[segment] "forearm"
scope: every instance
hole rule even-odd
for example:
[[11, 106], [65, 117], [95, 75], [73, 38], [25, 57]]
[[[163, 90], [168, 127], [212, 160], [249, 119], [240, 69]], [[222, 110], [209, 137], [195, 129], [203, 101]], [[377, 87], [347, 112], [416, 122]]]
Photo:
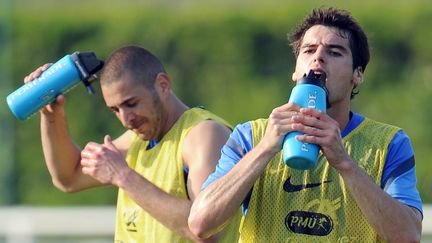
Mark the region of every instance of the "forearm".
[[136, 203], [144, 210], [161, 223], [174, 232], [192, 240], [196, 240], [189, 230], [187, 221], [192, 203], [189, 199], [185, 198], [185, 199], [174, 196], [167, 193], [156, 186], [133, 170], [129, 169], [121, 172], [124, 173], [120, 181], [114, 182], [117, 186], [125, 191], [132, 200]]
[[349, 165], [340, 172], [348, 188], [358, 205], [370, 224], [374, 227], [378, 234], [389, 242], [419, 242], [421, 234], [421, 220], [416, 212], [411, 208], [399, 202], [386, 193], [374, 183], [374, 181], [360, 168], [351, 161]]
[[254, 149], [247, 154], [243, 158], [231, 171], [211, 184], [197, 196], [194, 202], [189, 219], [189, 225], [192, 232], [200, 238], [204, 238], [215, 233], [237, 211], [248, 193], [257, 179], [263, 172], [268, 162], [275, 154], [265, 150], [258, 144]]
[[41, 113], [41, 137], [45, 161], [54, 183], [58, 188], [65, 191], [69, 191], [68, 186], [71, 182], [79, 166], [80, 156], [80, 151], [79, 147], [75, 145], [69, 135], [67, 124], [66, 120], [63, 115], [49, 116]]

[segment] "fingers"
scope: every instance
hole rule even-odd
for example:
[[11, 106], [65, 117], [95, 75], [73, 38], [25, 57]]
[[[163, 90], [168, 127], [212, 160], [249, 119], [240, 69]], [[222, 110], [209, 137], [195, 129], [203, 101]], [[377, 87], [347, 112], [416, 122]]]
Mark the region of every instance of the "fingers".
[[318, 119], [323, 119], [326, 114], [326, 113], [316, 109], [312, 108], [302, 108], [298, 111], [302, 114], [306, 116], [314, 117]]
[[81, 152], [81, 157], [85, 159], [97, 159], [100, 155], [101, 157], [102, 153], [108, 152], [108, 150], [112, 150], [116, 151], [117, 150], [115, 146], [112, 141], [111, 137], [107, 134], [104, 138], [104, 142], [103, 144], [99, 144], [94, 142], [91, 142], [87, 143], [83, 150]]
[[331, 141], [337, 141], [341, 139], [339, 124], [325, 113], [315, 109], [311, 108], [301, 108], [299, 115], [293, 117], [293, 122], [292, 126], [293, 130], [303, 133], [305, 135], [300, 135], [295, 138], [303, 142], [318, 144], [322, 146], [328, 143], [334, 143]]
[[274, 109], [273, 112], [280, 112], [297, 111], [297, 113], [300, 109], [300, 107], [294, 103], [286, 103]]
[[[49, 104], [42, 109], [41, 108], [41, 113], [46, 114], [52, 113], [57, 109], [55, 108], [61, 107], [64, 105], [65, 101], [65, 99], [63, 95], [59, 95], [56, 99], [56, 101]], [[43, 72], [47, 70], [50, 66], [51, 68], [52, 63], [48, 63], [41, 66], [31, 73], [24, 78], [24, 83], [28, 83], [41, 76]]]
[[104, 146], [105, 144], [108, 148], [115, 149], [116, 149], [115, 145], [113, 144], [112, 139], [109, 135], [105, 135], [104, 140]]
[[298, 114], [300, 109], [296, 104], [292, 103], [287, 103], [274, 109], [273, 110], [269, 117], [271, 119], [277, 120], [281, 120], [289, 121], [290, 118], [291, 120], [291, 117]]
[[305, 135], [297, 136], [297, 139], [303, 142], [314, 143], [319, 143], [318, 140], [319, 138], [324, 137], [328, 135], [329, 130], [334, 124], [332, 122], [328, 122], [327, 114], [318, 110], [311, 108], [301, 108], [298, 114], [292, 117], [292, 124], [291, 126], [293, 130], [303, 133]]
[[81, 161], [81, 166], [84, 168], [94, 167], [97, 162], [98, 161], [94, 159], [82, 158]]
[[334, 125], [338, 125], [333, 119], [329, 117], [326, 113], [316, 109], [312, 108], [301, 108], [298, 115], [294, 116], [293, 117], [293, 121], [296, 123], [302, 123], [303, 125], [312, 126], [321, 129], [323, 129], [326, 123], [331, 123]]
[[81, 169], [82, 173], [87, 175], [94, 176], [97, 169], [97, 165], [98, 161], [95, 159], [82, 158], [80, 163], [81, 163], [82, 168]]
[[311, 133], [317, 130], [319, 130], [324, 129], [325, 123], [315, 117], [303, 115], [304, 114], [297, 114], [299, 115], [294, 115], [292, 118], [292, 129], [295, 130], [305, 133]]
[[97, 157], [97, 154], [101, 152], [102, 150], [102, 145], [99, 144], [94, 142], [89, 142], [81, 152], [81, 156], [82, 158], [86, 158], [93, 159]]
[[98, 155], [101, 150], [101, 145], [98, 144], [93, 142], [89, 142], [81, 152], [81, 165], [84, 167], [94, 167], [97, 162]]
[[273, 134], [277, 136], [283, 136], [287, 133], [291, 131], [292, 131], [293, 117], [299, 114], [300, 107], [293, 103], [287, 103], [274, 109], [273, 110], [269, 116], [269, 122], [268, 126], [270, 132], [271, 130]]
[[25, 77], [24, 79], [24, 83], [30, 82], [38, 77], [52, 65], [51, 63], [48, 63], [38, 68], [33, 72]]
[[88, 142], [85, 147], [84, 150], [86, 150], [94, 152], [100, 151], [102, 149], [103, 145], [95, 142]]
[[58, 109], [64, 106], [66, 99], [64, 95], [62, 94], [61, 94], [57, 96], [55, 101], [50, 103], [49, 104], [45, 106], [45, 108], [40, 111], [43, 113], [47, 113], [46, 111], [48, 111], [48, 113], [53, 113]]
[[63, 105], [65, 103], [65, 99], [66, 99], [64, 95], [62, 94], [61, 94], [57, 96], [56, 99], [55, 103], [59, 105]]
[[94, 171], [95, 171], [94, 167], [88, 166], [83, 165], [82, 170], [83, 174], [88, 175], [94, 175]]

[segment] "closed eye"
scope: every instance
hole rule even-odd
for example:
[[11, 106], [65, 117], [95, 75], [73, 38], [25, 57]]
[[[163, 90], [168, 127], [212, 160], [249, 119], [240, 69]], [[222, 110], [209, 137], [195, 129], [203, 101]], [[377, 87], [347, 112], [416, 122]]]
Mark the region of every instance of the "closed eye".
[[110, 111], [116, 114], [116, 112], [117, 114], [119, 110], [117, 109], [119, 108], [114, 107], [109, 107]]
[[315, 51], [315, 49], [307, 48], [309, 49], [305, 49], [303, 52], [303, 53], [308, 54], [313, 54]]
[[343, 55], [339, 52], [330, 50], [329, 53], [331, 56], [335, 56], [338, 57]]
[[129, 101], [125, 103], [125, 106], [129, 108], [133, 108], [136, 107], [137, 103], [138, 102], [133, 101]]

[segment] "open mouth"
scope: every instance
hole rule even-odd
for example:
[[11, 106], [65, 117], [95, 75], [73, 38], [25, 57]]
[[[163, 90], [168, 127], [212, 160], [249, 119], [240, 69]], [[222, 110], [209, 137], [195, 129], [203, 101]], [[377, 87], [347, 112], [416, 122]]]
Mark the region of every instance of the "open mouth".
[[326, 76], [326, 74], [324, 70], [319, 68], [315, 68], [310, 70], [311, 71], [316, 75], [321, 75], [319, 76], [324, 75]]

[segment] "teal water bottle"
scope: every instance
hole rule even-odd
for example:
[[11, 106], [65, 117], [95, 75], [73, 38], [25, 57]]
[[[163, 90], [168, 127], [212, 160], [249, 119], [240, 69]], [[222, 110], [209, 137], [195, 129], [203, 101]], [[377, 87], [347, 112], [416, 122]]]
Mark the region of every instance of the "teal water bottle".
[[[327, 104], [327, 90], [325, 87], [326, 74], [322, 73], [316, 74], [311, 70], [307, 76], [305, 74], [297, 83], [290, 94], [289, 102], [294, 103], [302, 108], [314, 108], [323, 112], [326, 112]], [[286, 165], [294, 169], [305, 170], [313, 168], [316, 164], [320, 148], [318, 145], [306, 143], [297, 140], [294, 136], [303, 135], [303, 133], [293, 131], [286, 135], [283, 142], [283, 159]]]
[[81, 81], [86, 86], [89, 93], [94, 93], [90, 83], [92, 81], [96, 78], [95, 74], [103, 67], [103, 61], [99, 60], [93, 52], [77, 52], [65, 56], [52, 65], [37, 78], [32, 81], [25, 84], [7, 96], [7, 103], [14, 116], [20, 120], [25, 120], [33, 114], [48, 104], [54, 101], [58, 95], [65, 93], [77, 85]]

